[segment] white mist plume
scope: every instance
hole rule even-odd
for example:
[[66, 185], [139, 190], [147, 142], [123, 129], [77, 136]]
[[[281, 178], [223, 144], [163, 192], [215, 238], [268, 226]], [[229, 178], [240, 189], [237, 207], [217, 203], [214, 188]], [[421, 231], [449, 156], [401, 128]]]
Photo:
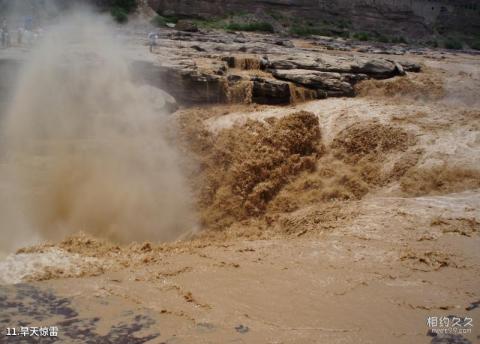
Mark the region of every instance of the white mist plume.
[[8, 24], [21, 24], [26, 16], [35, 16], [35, 19], [40, 21], [47, 20], [51, 20], [59, 15], [64, 10], [75, 5], [69, 0], [0, 0], [0, 19], [7, 19]]
[[27, 239], [57, 239], [80, 230], [121, 242], [149, 240], [172, 240], [193, 229], [195, 223], [191, 205], [191, 198], [177, 163], [177, 153], [162, 136], [165, 128], [162, 119], [162, 93], [148, 86], [140, 86], [133, 83], [127, 63], [116, 44], [105, 20], [83, 13], [65, 17], [61, 23], [50, 29], [30, 58], [23, 71], [3, 125], [3, 138], [0, 164], [0, 224], [2, 232], [1, 246], [20, 246], [28, 243]]

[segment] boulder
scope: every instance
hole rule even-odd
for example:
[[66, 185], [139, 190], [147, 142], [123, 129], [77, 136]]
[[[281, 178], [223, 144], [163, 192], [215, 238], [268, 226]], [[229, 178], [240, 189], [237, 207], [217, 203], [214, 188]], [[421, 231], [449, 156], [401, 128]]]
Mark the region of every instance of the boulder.
[[214, 74], [210, 74], [191, 68], [180, 69], [172, 68], [165, 68], [164, 75], [165, 89], [171, 93], [180, 102], [186, 104], [219, 103], [225, 102], [225, 95], [224, 86], [225, 78]]
[[356, 74], [344, 73], [342, 76], [343, 80], [353, 85], [360, 81], [365, 80], [369, 78], [368, 75], [359, 73], [360, 74]]
[[328, 72], [345, 73], [356, 73], [355, 68], [359, 67], [357, 61], [352, 57], [347, 57], [327, 55], [322, 55], [317, 58], [318, 66], [317, 70], [322, 71]]
[[329, 96], [353, 96], [354, 92], [352, 84], [344, 77], [339, 73], [314, 71], [310, 70], [293, 69], [289, 70], [276, 70], [272, 72], [273, 76], [281, 80], [287, 80], [308, 88], [323, 91]]
[[269, 57], [268, 69], [278, 70], [299, 69], [306, 69], [317, 70], [319, 67], [319, 63], [314, 59], [306, 57], [294, 56], [285, 57], [279, 56], [281, 57]]
[[189, 20], [179, 20], [176, 25], [175, 28], [177, 30], [187, 32], [198, 32], [199, 30], [197, 25], [193, 22]]
[[364, 74], [374, 78], [386, 78], [394, 76], [398, 74], [395, 64], [391, 61], [384, 59], [365, 59], [349, 57], [338, 57], [327, 55], [321, 55], [315, 58], [299, 55], [301, 56], [273, 57], [270, 58], [268, 68], [276, 70], [285, 70], [292, 69], [311, 70], [325, 72]]
[[394, 61], [394, 62], [398, 75], [403, 76], [406, 74], [404, 69], [402, 65], [399, 63]]
[[294, 43], [290, 40], [285, 39], [275, 40], [274, 44], [281, 46], [283, 46], [289, 48], [295, 48], [295, 47]]
[[211, 103], [220, 103], [225, 102], [225, 76], [216, 74], [210, 70], [202, 70], [192, 63], [182, 63], [182, 61], [177, 61], [177, 63], [166, 64], [160, 64], [144, 61], [133, 61], [132, 66], [133, 70], [139, 82], [145, 83], [159, 88], [166, 91], [176, 99], [178, 103], [185, 105]]
[[421, 66], [418, 64], [412, 62], [404, 61], [399, 62], [405, 72], [420, 72], [421, 70]]
[[260, 104], [267, 104], [274, 105], [289, 104], [291, 99], [291, 95], [290, 86], [288, 82], [281, 81], [273, 79], [267, 79], [259, 77], [253, 77], [252, 80], [253, 83], [252, 88], [252, 102]]
[[358, 65], [352, 67], [353, 72], [366, 74], [372, 77], [380, 79], [392, 77], [398, 74], [395, 63], [384, 59], [358, 59]]

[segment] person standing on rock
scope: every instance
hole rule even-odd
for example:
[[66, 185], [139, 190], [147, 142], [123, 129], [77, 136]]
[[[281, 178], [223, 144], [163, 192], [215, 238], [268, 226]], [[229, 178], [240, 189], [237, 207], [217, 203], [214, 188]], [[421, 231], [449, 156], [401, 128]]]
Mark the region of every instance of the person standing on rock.
[[157, 38], [158, 38], [156, 33], [155, 32], [151, 32], [148, 34], [149, 48], [150, 52], [153, 53], [153, 49], [155, 45], [156, 47], [157, 41], [156, 43]]
[[17, 43], [19, 46], [22, 45], [23, 41], [24, 30], [23, 27], [19, 27], [17, 31]]
[[7, 47], [8, 43], [8, 29], [6, 21], [3, 21], [0, 31], [1, 31], [1, 45], [3, 48]]

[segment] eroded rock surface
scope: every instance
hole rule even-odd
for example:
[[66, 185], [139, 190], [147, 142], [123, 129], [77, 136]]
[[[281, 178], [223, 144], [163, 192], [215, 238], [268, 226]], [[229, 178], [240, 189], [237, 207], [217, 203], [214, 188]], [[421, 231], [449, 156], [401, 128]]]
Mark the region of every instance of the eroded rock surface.
[[419, 72], [421, 67], [414, 63], [383, 58], [366, 57], [355, 51], [350, 55], [333, 55], [323, 49], [298, 47], [291, 41], [275, 35], [269, 35], [211, 31], [190, 32], [165, 29], [158, 31], [159, 39], [149, 61], [138, 61], [133, 65], [137, 68], [143, 68], [149, 83], [163, 88], [173, 95], [180, 103], [189, 104], [238, 102], [268, 104], [287, 104], [301, 100], [317, 99], [335, 96], [355, 96], [354, 85], [359, 81], [371, 78], [376, 79], [384, 79], [403, 75], [407, 72]]

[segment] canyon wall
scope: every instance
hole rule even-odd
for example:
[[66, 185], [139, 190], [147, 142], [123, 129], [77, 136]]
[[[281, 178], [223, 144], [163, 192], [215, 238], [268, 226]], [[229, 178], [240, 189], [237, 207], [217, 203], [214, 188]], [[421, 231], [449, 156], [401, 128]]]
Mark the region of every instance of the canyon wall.
[[452, 31], [470, 34], [477, 34], [480, 30], [480, 3], [475, 0], [149, 0], [150, 5], [159, 13], [193, 17], [208, 18], [215, 16], [223, 16], [233, 13], [264, 11], [266, 13], [273, 13], [301, 20], [336, 22], [347, 23], [350, 30], [376, 32], [388, 35], [394, 35], [420, 39], [435, 32], [443, 34]]
[[[471, 36], [479, 36], [480, 30], [480, 2], [476, 0], [137, 0], [142, 2], [146, 2], [160, 14], [210, 19], [236, 13], [265, 13], [277, 18], [282, 17], [300, 25], [307, 23], [311, 25], [324, 24], [339, 25], [350, 32], [368, 32], [419, 40], [428, 38], [435, 34], [445, 35], [464, 34]], [[72, 4], [81, 3], [93, 3], [101, 8], [106, 9], [116, 4], [116, 0], [0, 0], [0, 19], [6, 14], [7, 10], [13, 8], [23, 13], [34, 12], [39, 13], [41, 7], [44, 11], [53, 8], [65, 8]]]

